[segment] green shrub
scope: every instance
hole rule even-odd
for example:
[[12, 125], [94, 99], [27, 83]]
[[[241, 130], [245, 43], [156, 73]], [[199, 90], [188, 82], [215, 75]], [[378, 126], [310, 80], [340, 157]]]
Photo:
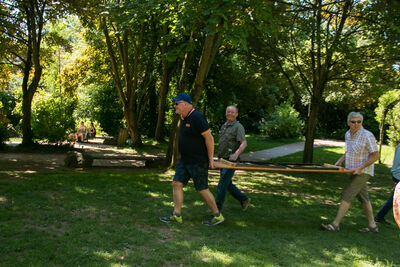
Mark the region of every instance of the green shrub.
[[67, 99], [53, 98], [47, 95], [40, 95], [38, 99], [34, 103], [32, 111], [32, 129], [35, 139], [44, 140], [51, 142], [60, 142], [67, 139], [68, 134], [75, 131], [75, 121], [73, 117], [73, 113], [77, 103], [75, 99]]
[[378, 107], [375, 109], [376, 117], [375, 117], [377, 122], [381, 122], [385, 113], [387, 111], [384, 123], [386, 127], [386, 132], [388, 139], [388, 143], [393, 146], [395, 146], [400, 143], [400, 133], [399, 135], [400, 125], [399, 121], [400, 115], [400, 91], [396, 89], [387, 92], [381, 96], [380, 95]]
[[304, 126], [304, 122], [300, 119], [299, 114], [291, 105], [284, 103], [275, 107], [274, 111], [266, 118], [262, 119], [260, 123], [260, 131], [264, 134], [272, 138], [288, 138], [297, 137], [301, 136]]
[[10, 122], [7, 117], [6, 118], [5, 112], [2, 108], [2, 104], [0, 101], [0, 148], [3, 144], [5, 140], [6, 142], [11, 136]]

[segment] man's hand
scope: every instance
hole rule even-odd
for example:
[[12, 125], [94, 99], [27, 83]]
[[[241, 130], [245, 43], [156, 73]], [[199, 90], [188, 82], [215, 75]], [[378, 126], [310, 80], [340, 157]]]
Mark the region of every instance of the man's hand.
[[213, 160], [209, 160], [209, 169], [215, 169], [214, 164], [214, 160], [212, 159]]
[[363, 171], [363, 166], [361, 166], [355, 169], [354, 170], [353, 174], [356, 175], [362, 174], [361, 173], [362, 169]]
[[239, 155], [235, 152], [235, 153], [230, 155], [229, 160], [232, 161], [236, 161]]
[[343, 156], [339, 158], [337, 162], [334, 164], [337, 166], [341, 166], [343, 162], [345, 159], [345, 153]]

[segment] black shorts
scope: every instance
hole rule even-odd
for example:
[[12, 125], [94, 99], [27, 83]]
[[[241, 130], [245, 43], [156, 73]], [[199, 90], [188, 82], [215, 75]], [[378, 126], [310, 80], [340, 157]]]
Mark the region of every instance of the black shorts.
[[186, 185], [190, 179], [191, 177], [193, 180], [195, 189], [198, 191], [208, 189], [208, 163], [199, 163], [187, 164], [183, 163], [182, 159], [179, 159], [178, 163], [177, 164], [175, 174], [173, 180], [176, 181], [180, 182]]

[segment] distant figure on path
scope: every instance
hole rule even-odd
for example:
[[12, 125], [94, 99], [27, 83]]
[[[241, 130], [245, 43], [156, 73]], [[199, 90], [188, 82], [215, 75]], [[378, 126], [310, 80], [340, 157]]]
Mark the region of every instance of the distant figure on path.
[[350, 178], [350, 182], [343, 190], [341, 194], [341, 202], [336, 217], [332, 223], [326, 225], [322, 224], [321, 226], [323, 230], [334, 231], [339, 231], [339, 226], [341, 221], [349, 209], [351, 202], [356, 196], [361, 203], [363, 209], [368, 221], [368, 227], [359, 230], [363, 232], [377, 232], [379, 231], [374, 220], [372, 207], [369, 198], [367, 182], [374, 174], [374, 166], [373, 164], [379, 157], [378, 147], [375, 138], [371, 132], [362, 127], [363, 117], [359, 112], [350, 112], [347, 119], [347, 123], [350, 129], [346, 132], [345, 139], [345, 153], [335, 164], [339, 166], [345, 161], [346, 168], [354, 171]]
[[208, 168], [214, 169], [213, 159], [214, 153], [214, 140], [207, 121], [201, 113], [193, 108], [191, 97], [185, 93], [181, 93], [173, 98], [175, 111], [177, 114], [181, 115], [181, 122], [178, 146], [181, 156], [177, 164], [175, 174], [172, 183], [173, 191], [174, 209], [172, 215], [161, 217], [160, 220], [167, 223], [172, 222], [182, 223], [182, 219], [181, 210], [183, 202], [183, 185], [186, 185], [192, 177], [195, 188], [202, 197], [212, 212], [213, 214], [209, 220], [203, 221], [203, 224], [210, 226], [224, 222], [224, 218], [217, 208], [214, 197], [208, 187]]
[[89, 132], [87, 134], [86, 139], [93, 138], [96, 136], [96, 130], [92, 121], [90, 125]]
[[86, 126], [85, 126], [83, 121], [82, 121], [79, 128], [78, 129], [75, 135], [76, 139], [77, 142], [81, 141], [82, 143], [85, 139], [87, 130]]
[[400, 179], [400, 146], [399, 144], [396, 148], [393, 163], [391, 170], [392, 175], [393, 185], [392, 191], [390, 196], [381, 208], [380, 210], [375, 217], [375, 222], [381, 223], [384, 224], [391, 224], [385, 220], [385, 216], [393, 207], [393, 199], [395, 191], [396, 185], [399, 183]]
[[[225, 113], [227, 121], [222, 126], [220, 130], [218, 153], [218, 158], [220, 158], [231, 161], [236, 161], [239, 159], [239, 155], [244, 151], [247, 145], [244, 128], [237, 119], [238, 115], [238, 111], [237, 107], [232, 105], [227, 107]], [[235, 170], [233, 169], [220, 169], [220, 177], [217, 189], [216, 205], [221, 212], [227, 191], [237, 200], [240, 202], [243, 212], [247, 209], [251, 200], [244, 194], [233, 184], [232, 180]]]

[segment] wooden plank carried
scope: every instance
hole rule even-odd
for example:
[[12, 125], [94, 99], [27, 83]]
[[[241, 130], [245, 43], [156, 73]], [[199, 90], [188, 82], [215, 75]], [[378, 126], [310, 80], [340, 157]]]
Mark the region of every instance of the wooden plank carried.
[[247, 170], [270, 171], [283, 172], [281, 171], [288, 172], [307, 172], [330, 173], [353, 173], [353, 170], [348, 170], [344, 168], [339, 166], [326, 164], [327, 165], [309, 164], [306, 165], [296, 164], [269, 163], [265, 164], [236, 163], [224, 160], [219, 159], [218, 161], [214, 161], [214, 167], [217, 169], [223, 168], [228, 169]]

